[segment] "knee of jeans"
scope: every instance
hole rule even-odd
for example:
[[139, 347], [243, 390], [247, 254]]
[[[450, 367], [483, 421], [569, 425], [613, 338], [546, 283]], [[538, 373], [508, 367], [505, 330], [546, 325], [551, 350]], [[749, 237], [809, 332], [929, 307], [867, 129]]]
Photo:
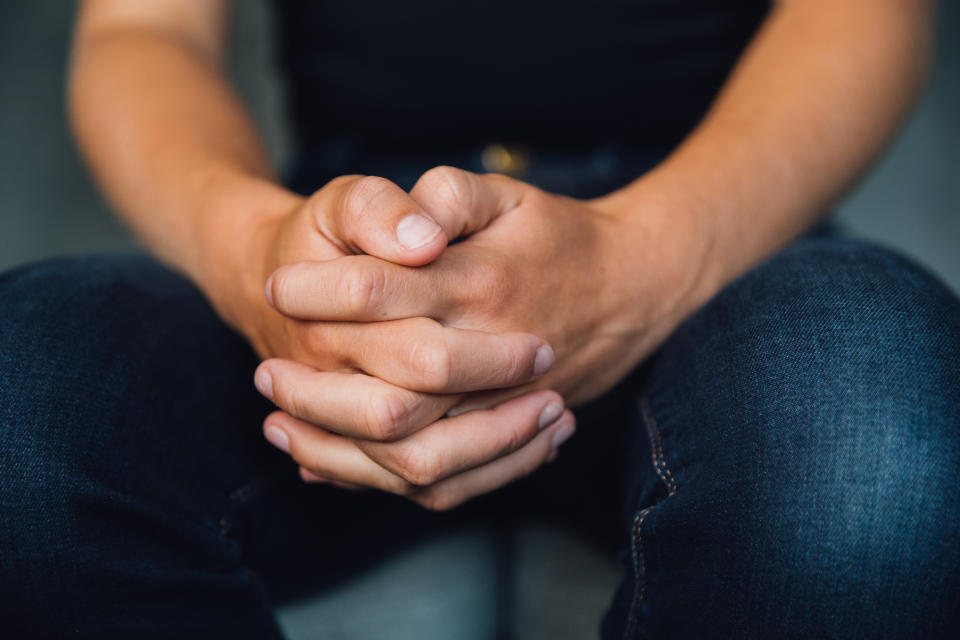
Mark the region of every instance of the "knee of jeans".
[[137, 362], [150, 351], [157, 330], [150, 325], [166, 304], [189, 300], [189, 289], [159, 265], [146, 257], [128, 257], [59, 259], [19, 268], [0, 277], [0, 414], [4, 431], [0, 451], [0, 507], [5, 512], [0, 519], [8, 526], [22, 526], [40, 538], [39, 520], [51, 525], [43, 530], [65, 529], [70, 490], [83, 480], [83, 469], [108, 448], [113, 436], [106, 424], [124, 424], [122, 400], [128, 388], [143, 376]]
[[0, 321], [3, 331], [0, 335], [0, 355], [6, 359], [27, 359], [44, 356], [56, 361], [58, 352], [64, 356], [86, 349], [119, 349], [123, 340], [136, 341], [153, 331], [157, 317], [175, 315], [178, 308], [203, 303], [200, 295], [190, 284], [147, 256], [132, 254], [128, 255], [64, 258], [42, 262], [15, 269], [0, 276], [0, 300], [4, 313]]
[[[60, 259], [21, 268], [0, 276], [0, 423], [6, 428], [4, 455], [21, 455], [8, 443], [19, 438], [23, 452], [34, 445], [41, 461], [54, 457], [62, 464], [66, 458], [82, 463], [85, 456], [96, 454], [109, 439], [128, 438], [128, 433], [163, 420], [188, 420], [207, 405], [212, 394], [247, 389], [255, 362], [242, 340], [223, 325], [199, 292], [190, 283], [142, 254], [121, 256]], [[237, 405], [250, 408], [246, 397], [237, 399]]]
[[797, 243], [724, 289], [677, 330], [653, 360], [654, 377], [669, 381], [669, 388], [654, 389], [653, 394], [682, 399], [706, 419], [711, 413], [728, 414], [750, 424], [792, 419], [817, 424], [894, 421], [956, 423], [960, 402], [960, 300], [931, 275], [909, 261], [889, 251], [857, 241], [817, 237]]
[[[0, 423], [3, 430], [0, 452], [0, 584], [19, 585], [18, 601], [35, 596], [36, 611], [43, 610], [43, 590], [59, 583], [53, 577], [96, 576], [110, 568], [91, 566], [102, 561], [114, 562], [127, 539], [159, 540], [160, 525], [175, 528], [202, 521], [213, 530], [220, 500], [247, 477], [247, 469], [229, 466], [233, 458], [225, 452], [215, 475], [204, 473], [204, 452], [209, 455], [209, 441], [219, 442], [218, 451], [245, 452], [246, 439], [225, 440], [228, 435], [255, 425], [266, 413], [252, 389], [253, 360], [239, 339], [224, 328], [194, 287], [147, 257], [127, 256], [57, 260], [19, 269], [0, 276]], [[209, 479], [210, 491], [189, 497], [201, 479]]]
[[[667, 458], [703, 445], [704, 483], [729, 478], [730, 490], [757, 497], [742, 504], [745, 519], [757, 518], [783, 535], [783, 552], [803, 556], [803, 549], [821, 549], [821, 559], [843, 551], [860, 555], [866, 568], [882, 562], [935, 562], [936, 550], [946, 553], [945, 541], [957, 539], [957, 486], [960, 469], [960, 301], [937, 280], [906, 259], [883, 249], [852, 240], [818, 237], [800, 241], [727, 287], [679, 328], [649, 364], [650, 395], [661, 423]], [[673, 469], [683, 494], [683, 460]], [[811, 546], [811, 536], [823, 543]]]
[[[57, 259], [17, 269], [0, 276], [0, 307], [5, 311], [0, 318], [0, 362], [7, 373], [0, 387], [4, 403], [34, 403], [35, 395], [69, 388], [79, 400], [86, 389], [100, 389], [119, 395], [141, 375], [148, 362], [157, 363], [157, 357], [175, 339], [188, 339], [190, 335], [203, 336], [203, 328], [215, 322], [215, 316], [198, 291], [191, 284], [143, 254]], [[204, 344], [202, 337], [182, 345], [186, 348]]]
[[[796, 244], [727, 288], [677, 332], [657, 358], [655, 371], [667, 371], [673, 388], [658, 391], [661, 405], [682, 406], [683, 425], [712, 429], [713, 448], [703, 454], [705, 470], [699, 477], [728, 509], [722, 527], [731, 545], [742, 545], [747, 574], [772, 577], [768, 589], [778, 590], [781, 582], [810, 597], [810, 606], [832, 616], [828, 599], [874, 612], [878, 603], [890, 603], [889, 593], [903, 594], [916, 612], [959, 594], [957, 550], [960, 546], [960, 351], [960, 303], [942, 284], [918, 267], [891, 252], [854, 241], [816, 237]], [[667, 432], [665, 447], [685, 437]]]
[[956, 433], [960, 422], [960, 301], [942, 283], [910, 261], [886, 249], [861, 242], [839, 238], [813, 238], [792, 247], [750, 275], [730, 293], [737, 299], [741, 338], [749, 333], [755, 340], [744, 339], [742, 343], [767, 388], [759, 395], [760, 408], [775, 415], [806, 417], [817, 425], [855, 425], [894, 437], [941, 440]]
[[[138, 417], [129, 399], [160, 392], [155, 383], [166, 377], [177, 375], [205, 340], [203, 318], [212, 315], [199, 293], [189, 284], [146, 256], [126, 256], [59, 259], [20, 268], [0, 276], [0, 419], [5, 431], [1, 450], [6, 483], [15, 482], [26, 500], [47, 489], [55, 491], [55, 484], [107, 451], [109, 440], [118, 438], [118, 429], [136, 430]], [[12, 494], [4, 487], [5, 498]]]

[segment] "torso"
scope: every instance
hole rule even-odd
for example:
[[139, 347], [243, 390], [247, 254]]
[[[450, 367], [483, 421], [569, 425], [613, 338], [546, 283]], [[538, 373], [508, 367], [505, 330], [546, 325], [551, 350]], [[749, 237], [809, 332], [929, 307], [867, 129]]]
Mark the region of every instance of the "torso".
[[351, 136], [390, 148], [468, 146], [491, 139], [561, 148], [609, 144], [638, 148], [661, 148], [675, 145], [702, 116], [742, 50], [769, 9], [768, 0], [599, 0], [589, 3], [564, 0], [490, 0], [473, 5], [436, 0], [405, 3], [380, 0], [347, 0], [316, 2], [275, 0], [278, 10], [278, 44], [288, 82], [297, 138], [306, 150], [338, 137]]

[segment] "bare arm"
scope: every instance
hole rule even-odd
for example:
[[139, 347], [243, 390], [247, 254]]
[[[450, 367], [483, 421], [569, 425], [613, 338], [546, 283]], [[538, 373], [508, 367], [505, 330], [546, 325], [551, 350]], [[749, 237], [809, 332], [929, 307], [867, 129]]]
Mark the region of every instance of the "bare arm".
[[929, 0], [781, 0], [746, 52], [706, 119], [661, 167], [615, 196], [642, 206], [653, 197], [672, 209], [692, 211], [704, 238], [709, 238], [702, 290], [693, 302], [699, 303], [718, 288], [809, 227], [850, 187], [891, 138], [921, 89], [930, 57], [933, 3]]
[[101, 186], [116, 210], [155, 254], [199, 283], [211, 295], [217, 296], [215, 283], [224, 267], [243, 254], [256, 255], [252, 248], [238, 247], [228, 251], [223, 243], [244, 241], [252, 235], [246, 228], [263, 223], [265, 217], [296, 206], [296, 199], [272, 183], [273, 171], [253, 124], [221, 72], [228, 0], [164, 0], [160, 1], [86, 0], [81, 6], [75, 34], [68, 109], [79, 144]]

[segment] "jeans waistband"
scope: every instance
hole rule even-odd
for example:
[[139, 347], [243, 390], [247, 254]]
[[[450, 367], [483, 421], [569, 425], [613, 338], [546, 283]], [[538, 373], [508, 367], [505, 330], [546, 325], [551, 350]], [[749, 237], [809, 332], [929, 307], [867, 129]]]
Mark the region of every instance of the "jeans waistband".
[[581, 198], [598, 197], [625, 185], [654, 167], [667, 155], [668, 149], [630, 149], [607, 146], [576, 150], [545, 149], [532, 145], [517, 147], [523, 155], [523, 161], [511, 171], [501, 171], [496, 167], [490, 168], [493, 145], [480, 145], [470, 148], [449, 150], [373, 149], [346, 137], [330, 141], [323, 148], [303, 150], [288, 175], [287, 185], [294, 190], [307, 196], [335, 177], [347, 174], [377, 175], [391, 180], [407, 191], [427, 169], [440, 165], [448, 165], [478, 173], [503, 172], [550, 192]]

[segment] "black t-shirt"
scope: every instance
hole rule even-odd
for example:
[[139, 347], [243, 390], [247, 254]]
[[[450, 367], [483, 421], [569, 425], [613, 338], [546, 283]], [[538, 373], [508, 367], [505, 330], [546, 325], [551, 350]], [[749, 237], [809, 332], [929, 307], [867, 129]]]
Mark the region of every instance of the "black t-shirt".
[[381, 149], [468, 147], [493, 140], [561, 149], [606, 145], [640, 149], [674, 147], [705, 112], [735, 61], [770, 8], [769, 0], [496, 0], [475, 3], [444, 0], [405, 2], [374, 0], [276, 0], [279, 54], [288, 82], [290, 105], [298, 143], [305, 152], [338, 138], [351, 137]]

